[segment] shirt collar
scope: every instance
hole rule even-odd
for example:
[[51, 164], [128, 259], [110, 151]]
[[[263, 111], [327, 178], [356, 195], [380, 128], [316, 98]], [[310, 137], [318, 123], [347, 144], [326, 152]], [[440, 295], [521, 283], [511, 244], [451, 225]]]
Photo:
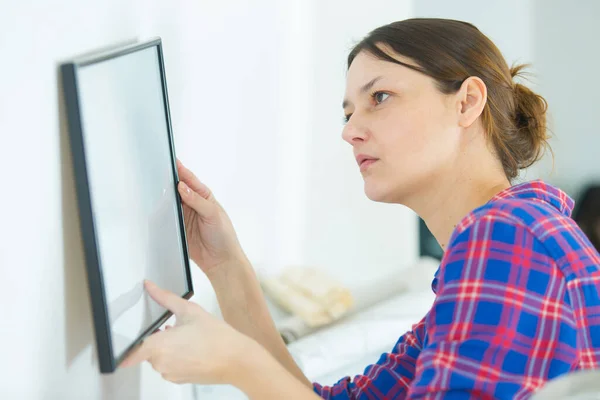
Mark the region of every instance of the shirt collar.
[[[532, 181], [524, 182], [510, 187], [498, 193], [489, 200], [487, 204], [503, 199], [508, 199], [512, 198], [533, 200], [548, 204], [564, 215], [570, 217], [574, 207], [574, 200], [561, 190], [540, 180], [534, 180]], [[437, 293], [438, 278], [440, 271], [439, 266], [435, 273], [431, 286], [434, 293]]]
[[545, 203], [553, 207], [563, 214], [570, 217], [574, 207], [574, 200], [561, 190], [540, 180], [534, 180], [512, 186], [500, 192], [490, 199], [488, 203], [503, 199], [513, 198], [524, 199], [531, 199]]

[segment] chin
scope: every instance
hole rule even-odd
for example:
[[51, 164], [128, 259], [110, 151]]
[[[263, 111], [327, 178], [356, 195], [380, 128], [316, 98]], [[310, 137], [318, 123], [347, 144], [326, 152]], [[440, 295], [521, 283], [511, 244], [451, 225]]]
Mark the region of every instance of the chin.
[[368, 199], [377, 202], [407, 205], [406, 202], [410, 196], [415, 191], [416, 187], [406, 180], [400, 181], [388, 181], [381, 179], [376, 180], [373, 176], [368, 177], [364, 177], [364, 191]]
[[395, 194], [395, 192], [385, 185], [378, 185], [371, 182], [365, 180], [364, 187], [364, 191], [367, 197], [371, 200], [376, 202], [389, 203], [397, 203], [397, 197]]

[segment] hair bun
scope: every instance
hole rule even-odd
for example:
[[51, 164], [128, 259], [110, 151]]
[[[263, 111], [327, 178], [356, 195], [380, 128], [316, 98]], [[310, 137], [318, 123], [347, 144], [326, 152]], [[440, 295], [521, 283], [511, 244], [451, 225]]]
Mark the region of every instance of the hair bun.
[[[514, 116], [514, 120], [517, 138], [521, 143], [519, 154], [515, 154], [519, 169], [527, 168], [540, 159], [548, 145], [547, 124], [546, 115], [548, 106], [546, 100], [521, 83], [513, 83], [513, 90], [515, 103]], [[523, 71], [528, 65], [521, 65], [510, 67], [510, 74], [513, 79], [525, 75]]]

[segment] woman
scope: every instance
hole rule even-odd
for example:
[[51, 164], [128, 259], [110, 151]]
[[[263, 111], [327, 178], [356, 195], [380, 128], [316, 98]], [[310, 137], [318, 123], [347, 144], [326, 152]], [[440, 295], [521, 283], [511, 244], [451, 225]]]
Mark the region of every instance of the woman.
[[346, 94], [343, 105], [347, 123], [342, 136], [352, 147], [364, 181], [365, 194], [373, 201], [404, 204], [421, 216], [446, 252], [431, 285], [437, 297], [430, 311], [363, 375], [325, 387], [308, 381], [290, 355], [275, 328], [253, 271], [237, 240], [232, 225], [210, 190], [179, 162], [180, 191], [184, 205], [191, 257], [203, 269], [214, 287], [227, 325], [198, 307], [148, 283], [147, 289], [152, 297], [177, 315], [176, 327], [151, 336], [123, 365], [132, 365], [147, 359], [166, 379], [176, 382], [231, 383], [255, 399], [308, 399], [321, 397], [335, 399], [526, 398], [550, 379], [573, 370], [599, 368], [600, 362], [600, 257], [569, 215], [574, 203], [565, 193], [540, 181], [510, 186], [520, 169], [529, 166], [539, 158], [546, 144], [546, 101], [513, 79], [523, 67], [509, 68], [495, 45], [472, 25], [458, 21], [435, 19], [411, 19], [383, 26], [370, 33], [349, 55]]

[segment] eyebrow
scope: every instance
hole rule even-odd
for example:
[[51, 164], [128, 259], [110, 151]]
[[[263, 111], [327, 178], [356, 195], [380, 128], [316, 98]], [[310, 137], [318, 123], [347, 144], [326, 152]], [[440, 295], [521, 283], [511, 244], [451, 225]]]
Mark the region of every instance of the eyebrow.
[[[360, 92], [361, 94], [369, 91], [379, 80], [383, 78], [382, 76], [378, 76], [367, 83], [360, 88]], [[345, 109], [348, 105], [352, 104], [346, 99], [345, 98], [342, 104], [342, 108]]]

